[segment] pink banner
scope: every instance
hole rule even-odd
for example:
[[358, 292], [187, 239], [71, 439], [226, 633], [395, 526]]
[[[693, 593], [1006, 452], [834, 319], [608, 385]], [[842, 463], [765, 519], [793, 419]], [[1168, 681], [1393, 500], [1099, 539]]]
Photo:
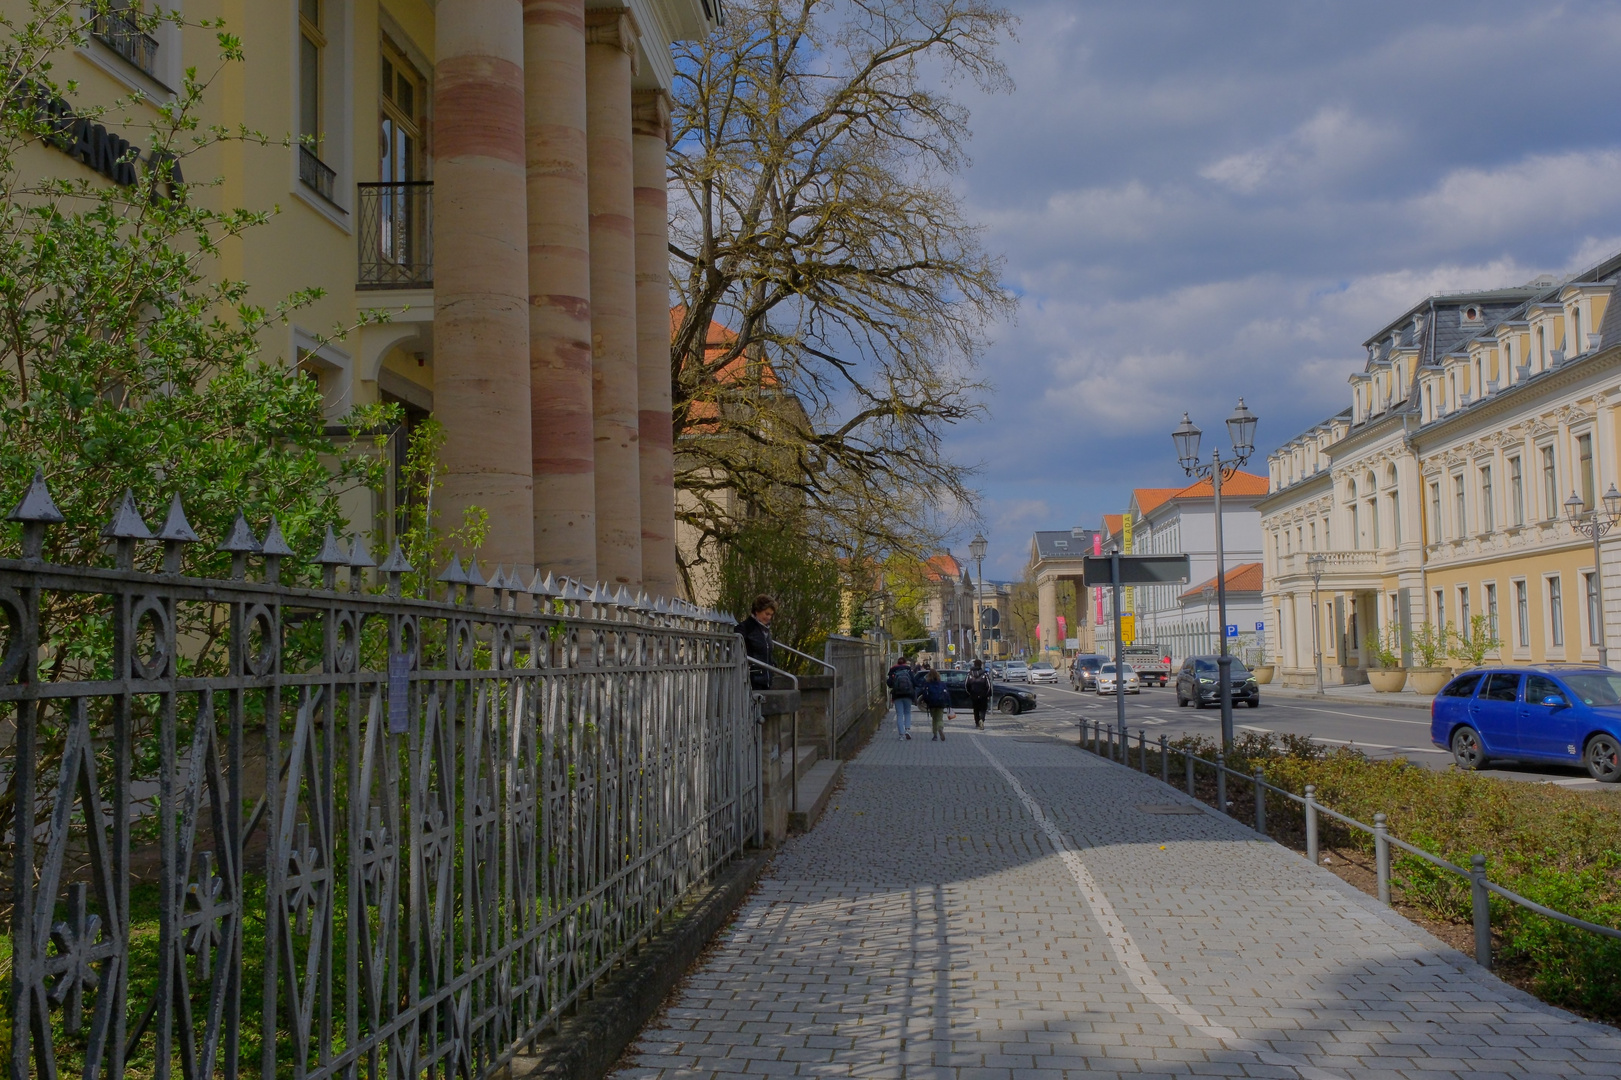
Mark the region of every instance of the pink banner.
[[[1094, 588], [1095, 600], [1095, 625], [1103, 626], [1105, 622], [1103, 595], [1103, 588]], [[1093, 556], [1102, 556], [1102, 533], [1093, 533]]]

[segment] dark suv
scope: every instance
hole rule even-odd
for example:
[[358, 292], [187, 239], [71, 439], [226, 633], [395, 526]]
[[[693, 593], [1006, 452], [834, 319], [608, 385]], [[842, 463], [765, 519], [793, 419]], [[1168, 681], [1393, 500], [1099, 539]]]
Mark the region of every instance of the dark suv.
[[[1176, 678], [1176, 695], [1179, 708], [1192, 702], [1197, 708], [1220, 703], [1218, 680], [1219, 676], [1218, 657], [1214, 655], [1189, 657], [1183, 661]], [[1253, 675], [1234, 657], [1231, 666], [1231, 698], [1234, 704], [1242, 703], [1254, 708], [1259, 706], [1259, 690]]]
[[1069, 672], [1069, 678], [1073, 689], [1078, 691], [1096, 688], [1097, 676], [1100, 665], [1106, 661], [1101, 655], [1089, 654], [1072, 657]]

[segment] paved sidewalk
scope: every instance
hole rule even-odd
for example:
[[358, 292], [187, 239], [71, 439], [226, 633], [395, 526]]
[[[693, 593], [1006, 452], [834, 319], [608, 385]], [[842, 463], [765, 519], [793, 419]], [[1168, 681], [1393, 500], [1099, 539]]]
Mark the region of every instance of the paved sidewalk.
[[1621, 1076], [1621, 1033], [1539, 1004], [1319, 868], [1156, 782], [998, 718], [982, 736], [957, 725], [946, 743], [897, 742], [888, 726], [846, 770], [846, 787], [817, 828], [786, 846], [734, 924], [666, 1012], [645, 1031], [621, 1080], [800, 1076], [956, 1080], [1061, 1080], [1065, 1077], [1303, 1077], [1307, 1080], [1440, 1077]]

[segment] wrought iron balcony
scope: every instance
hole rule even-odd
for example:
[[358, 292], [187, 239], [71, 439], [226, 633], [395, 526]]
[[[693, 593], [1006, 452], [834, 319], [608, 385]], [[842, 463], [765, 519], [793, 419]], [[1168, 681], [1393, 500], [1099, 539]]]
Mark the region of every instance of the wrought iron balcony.
[[433, 284], [432, 181], [359, 183], [359, 287], [370, 289], [431, 288]]
[[334, 170], [323, 162], [310, 148], [301, 145], [298, 149], [299, 175], [300, 181], [328, 201], [335, 204], [335, 188], [336, 174]]
[[115, 10], [96, 15], [92, 21], [91, 31], [94, 37], [102, 42], [148, 76], [157, 79], [156, 60], [159, 44], [157, 40], [144, 32], [123, 12]]

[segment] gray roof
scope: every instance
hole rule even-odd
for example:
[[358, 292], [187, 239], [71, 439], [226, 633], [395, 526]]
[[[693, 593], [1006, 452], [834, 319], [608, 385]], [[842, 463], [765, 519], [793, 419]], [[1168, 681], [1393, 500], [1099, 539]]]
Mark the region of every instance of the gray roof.
[[1098, 530], [1086, 530], [1089, 536], [1084, 539], [1073, 537], [1070, 530], [1038, 530], [1033, 534], [1039, 559], [1058, 558], [1073, 558], [1091, 554], [1090, 533]]

